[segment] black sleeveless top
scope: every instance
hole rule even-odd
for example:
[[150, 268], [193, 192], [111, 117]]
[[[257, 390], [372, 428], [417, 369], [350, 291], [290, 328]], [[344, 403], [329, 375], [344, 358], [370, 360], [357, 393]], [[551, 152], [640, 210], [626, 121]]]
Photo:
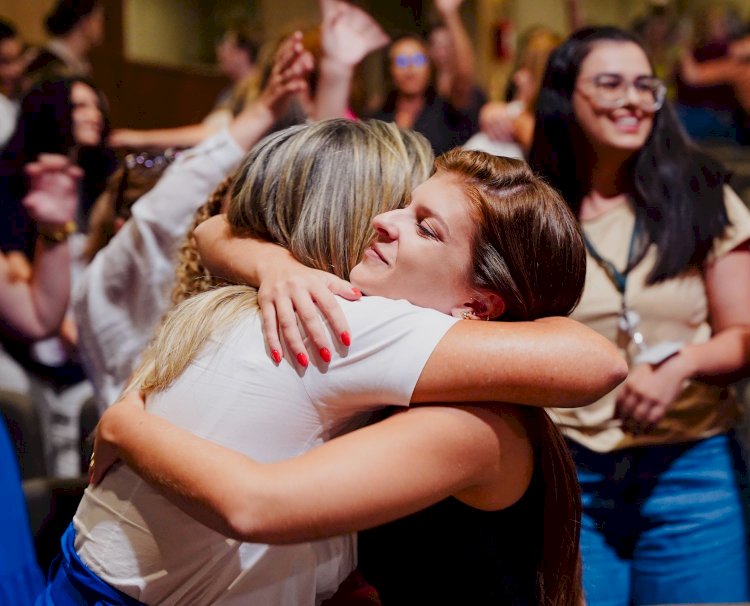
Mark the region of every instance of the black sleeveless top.
[[453, 604], [459, 606], [535, 606], [535, 564], [540, 554], [533, 552], [541, 539], [542, 516], [541, 505], [542, 489], [536, 472], [530, 487], [518, 502], [505, 510], [488, 512], [472, 508], [454, 498], [448, 498], [424, 510], [394, 522], [359, 533], [359, 569], [367, 581], [378, 590], [383, 606]]

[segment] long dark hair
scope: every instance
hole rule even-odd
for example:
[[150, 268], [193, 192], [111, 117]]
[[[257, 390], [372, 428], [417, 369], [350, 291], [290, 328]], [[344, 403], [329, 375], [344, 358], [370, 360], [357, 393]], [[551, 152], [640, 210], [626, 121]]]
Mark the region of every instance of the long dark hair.
[[[472, 284], [501, 294], [507, 308], [500, 319], [526, 321], [548, 316], [569, 315], [579, 300], [584, 287], [586, 260], [585, 246], [578, 222], [558, 193], [529, 169], [525, 162], [474, 151], [453, 150], [436, 158], [436, 170], [448, 172], [462, 180], [465, 194], [471, 203], [477, 229], [472, 249]], [[533, 595], [535, 604], [542, 606], [578, 606], [581, 596], [581, 577], [579, 547], [581, 510], [580, 493], [575, 466], [561, 433], [542, 408], [530, 408], [524, 416], [534, 451], [535, 468], [534, 477], [515, 519], [522, 526], [525, 539], [522, 546], [515, 545], [513, 568], [522, 592]]]
[[[21, 102], [21, 109], [14, 133], [0, 156], [0, 180], [5, 182], [2, 195], [3, 213], [11, 218], [11, 227], [15, 233], [10, 238], [16, 246], [11, 248], [29, 251], [33, 243], [28, 241], [33, 231], [19, 203], [27, 191], [27, 184], [23, 170], [26, 164], [34, 161], [42, 152], [68, 156], [76, 152], [75, 162], [85, 171], [82, 186], [82, 214], [86, 215], [96, 199], [105, 188], [108, 177], [116, 165], [114, 153], [105, 145], [110, 130], [105, 99], [97, 87], [86, 78], [72, 77], [39, 82], [25, 94]], [[73, 85], [79, 81], [93, 89], [98, 97], [104, 120], [101, 143], [97, 146], [77, 148], [74, 138], [71, 93]], [[3, 238], [2, 246], [6, 246], [7, 239]], [[26, 242], [22, 247], [20, 241]]]
[[[723, 186], [728, 176], [720, 164], [693, 146], [682, 128], [670, 103], [666, 101], [654, 117], [653, 129], [643, 148], [632, 157], [627, 166], [630, 194], [634, 206], [637, 229], [642, 233], [635, 261], [641, 260], [652, 242], [657, 246], [657, 260], [647, 282], [653, 284], [676, 276], [689, 268], [702, 266], [711, 248], [713, 240], [721, 235], [729, 222], [723, 200]], [[574, 33], [550, 56], [536, 108], [536, 124], [529, 161], [531, 166], [559, 190], [577, 216], [582, 200], [589, 191], [590, 167], [586, 161], [586, 142], [573, 111], [572, 96], [582, 62], [596, 43], [604, 41], [629, 42], [645, 48], [636, 36], [614, 27], [587, 27]]]

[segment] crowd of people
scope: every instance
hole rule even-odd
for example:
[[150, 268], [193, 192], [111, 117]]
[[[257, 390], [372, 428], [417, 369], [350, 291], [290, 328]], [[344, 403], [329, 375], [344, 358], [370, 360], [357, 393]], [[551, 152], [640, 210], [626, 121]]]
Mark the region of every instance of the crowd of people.
[[[13, 441], [0, 424], [0, 484], [7, 508], [0, 545], [0, 604], [270, 604], [308, 606], [428, 604], [600, 606], [750, 602], [750, 491], [738, 428], [742, 410], [732, 385], [750, 368], [750, 210], [730, 185], [730, 174], [710, 152], [714, 144], [740, 146], [750, 142], [750, 36], [730, 9], [697, 13], [689, 36], [669, 3], [656, 3], [630, 28], [588, 26], [576, 2], [570, 1], [571, 34], [535, 26], [521, 35], [505, 100], [489, 100], [478, 83], [473, 42], [462, 19], [462, 0], [435, 0], [432, 31], [390, 34], [362, 8], [341, 0], [320, 0], [321, 23], [261, 44], [246, 23], [229, 27], [216, 45], [217, 65], [230, 83], [201, 122], [172, 129], [111, 128], [107, 97], [97, 86], [88, 55], [102, 41], [105, 15], [101, 0], [58, 0], [45, 20], [49, 43], [27, 49], [14, 25], [0, 18], [0, 391], [27, 395], [40, 421], [45, 467], [54, 478], [87, 476], [88, 485], [48, 570], [37, 563]], [[365, 103], [358, 99], [357, 66], [376, 51], [384, 56], [385, 89]], [[93, 404], [99, 417], [90, 461], [81, 450], [81, 410]]]

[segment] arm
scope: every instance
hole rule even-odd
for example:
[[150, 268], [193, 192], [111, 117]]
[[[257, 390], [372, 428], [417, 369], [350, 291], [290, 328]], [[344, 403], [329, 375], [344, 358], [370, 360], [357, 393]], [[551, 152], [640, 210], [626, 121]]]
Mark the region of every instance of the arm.
[[323, 55], [320, 62], [320, 74], [315, 103], [316, 119], [323, 119], [344, 117], [348, 108], [351, 84], [355, 67], [369, 54], [388, 43], [388, 37], [372, 17], [354, 5], [336, 0], [321, 0]]
[[453, 71], [450, 96], [450, 100], [453, 106], [459, 109], [465, 108], [471, 100], [471, 90], [474, 83], [475, 70], [474, 63], [474, 53], [470, 38], [463, 24], [459, 11], [463, 0], [436, 0], [436, 6], [447, 29], [452, 39], [454, 51]]
[[30, 189], [23, 202], [29, 213], [36, 222], [40, 233], [59, 235], [59, 241], [44, 235], [37, 239], [33, 266], [30, 281], [12, 278], [12, 268], [5, 255], [0, 255], [0, 314], [4, 323], [16, 332], [29, 339], [38, 339], [49, 335], [59, 328], [67, 308], [70, 288], [70, 257], [67, 242], [68, 226], [74, 219], [77, 207], [78, 181], [83, 173], [63, 156], [42, 154], [37, 162], [29, 164], [26, 169], [30, 182]]
[[[576, 406], [596, 400], [619, 384], [627, 374], [625, 362], [610, 341], [581, 324], [567, 318], [551, 318], [530, 322], [479, 322], [463, 321], [451, 328], [430, 357], [413, 394], [413, 402], [448, 401], [503, 401], [542, 406]], [[267, 289], [259, 299], [264, 321], [264, 331], [271, 349], [281, 350], [277, 328], [278, 323], [285, 341], [292, 353], [307, 353], [297, 326], [299, 316], [316, 347], [328, 347], [327, 335], [319, 320], [317, 303], [327, 318], [336, 317], [335, 332], [341, 335], [343, 318], [325, 280], [338, 280], [328, 274], [303, 267], [286, 251], [272, 244], [231, 237], [229, 227], [223, 219], [215, 219], [209, 228], [205, 222], [196, 232], [200, 252], [205, 264], [217, 275], [225, 277], [227, 268], [232, 279], [254, 285], [266, 284]], [[332, 288], [345, 292], [344, 281], [335, 281]], [[242, 266], [236, 263], [235, 259], [242, 259]]]
[[710, 382], [726, 383], [737, 378], [747, 369], [750, 362], [750, 310], [747, 305], [750, 295], [750, 248], [747, 241], [706, 267], [705, 278], [713, 336], [707, 342], [686, 345], [675, 355], [656, 365], [643, 364], [635, 368], [618, 396], [618, 414], [624, 419], [647, 425], [658, 422], [665, 414], [684, 387], [685, 381], [695, 379]]
[[109, 138], [109, 144], [114, 148], [145, 149], [156, 149], [163, 150], [171, 147], [184, 148], [194, 147], [216, 132], [220, 128], [217, 124], [202, 122], [201, 123], [179, 127], [171, 128], [143, 130], [131, 129], [114, 129]]
[[736, 60], [728, 56], [723, 58], [700, 62], [696, 61], [690, 52], [685, 52], [681, 55], [680, 62], [680, 75], [687, 84], [700, 87], [707, 86], [712, 86], [722, 84], [732, 84], [737, 76], [740, 66]]
[[[522, 496], [530, 479], [533, 457], [520, 421], [510, 409], [502, 413], [469, 406], [464, 408], [432, 406], [415, 409], [335, 439], [297, 458], [270, 464], [260, 464], [236, 452], [201, 439], [145, 411], [134, 393], [104, 413], [97, 435], [96, 467], [100, 467], [105, 449], [113, 447], [129, 465], [187, 513], [221, 533], [240, 540], [276, 543], [300, 542], [363, 529], [407, 515], [453, 494], [494, 510], [509, 505]], [[493, 496], [484, 500], [475, 493], [489, 487]]]

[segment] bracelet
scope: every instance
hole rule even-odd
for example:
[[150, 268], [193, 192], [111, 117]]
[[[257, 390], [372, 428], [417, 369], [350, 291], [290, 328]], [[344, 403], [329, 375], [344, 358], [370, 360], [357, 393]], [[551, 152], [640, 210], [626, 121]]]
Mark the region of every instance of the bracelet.
[[51, 243], [61, 243], [67, 240], [70, 236], [78, 230], [76, 222], [71, 220], [55, 228], [51, 229], [38, 229], [38, 235], [44, 240]]

